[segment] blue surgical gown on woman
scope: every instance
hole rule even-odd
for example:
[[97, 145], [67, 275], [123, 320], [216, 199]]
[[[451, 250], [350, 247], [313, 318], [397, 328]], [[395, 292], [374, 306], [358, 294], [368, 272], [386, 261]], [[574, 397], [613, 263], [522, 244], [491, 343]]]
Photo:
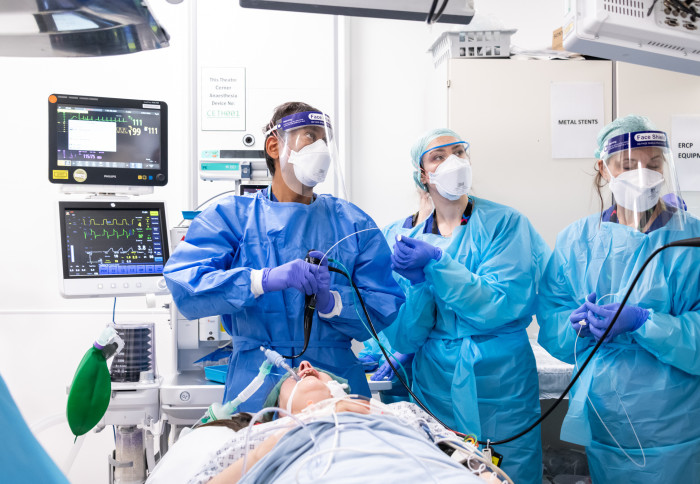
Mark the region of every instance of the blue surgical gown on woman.
[[[384, 229], [386, 237], [393, 248], [396, 234], [422, 239], [443, 250], [441, 260], [430, 262], [425, 269], [426, 281], [412, 285], [401, 277], [400, 282], [406, 291], [406, 302], [395, 322], [385, 333], [395, 349], [403, 353], [414, 353], [412, 390], [436, 416], [453, 429], [493, 441], [510, 437], [535, 421], [540, 416], [539, 389], [535, 360], [526, 331], [534, 312], [536, 285], [550, 250], [525, 217], [512, 208], [471, 196], [473, 207], [469, 223], [456, 227], [450, 238], [424, 232], [426, 221], [411, 228], [403, 228], [403, 219]], [[542, 468], [540, 431], [538, 427], [513, 442], [497, 446], [495, 450], [504, 456], [502, 468], [517, 483], [541, 484]]]
[[[636, 331], [621, 334], [601, 346], [575, 385], [568, 412], [562, 428], [562, 439], [586, 446], [591, 475], [595, 483], [643, 483], [700, 482], [700, 281], [700, 254], [696, 248], [669, 248], [656, 255], [643, 272], [627, 303], [649, 309], [649, 319]], [[540, 327], [539, 343], [554, 356], [573, 364], [575, 345], [579, 367], [590, 353], [596, 341], [592, 337], [578, 338], [569, 321], [570, 314], [582, 304], [589, 293], [596, 292], [600, 304], [620, 302], [638, 271], [655, 249], [675, 240], [700, 236], [700, 221], [688, 214], [682, 231], [677, 213], [662, 227], [647, 233], [642, 233], [624, 225], [601, 221], [598, 214], [575, 222], [559, 234], [554, 251], [541, 282], [537, 316]], [[624, 448], [630, 459], [618, 448], [615, 440]]]
[[[343, 238], [361, 230], [370, 229], [347, 238], [329, 252], [328, 257], [339, 261], [349, 271], [363, 298], [377, 332], [393, 322], [404, 300], [403, 293], [393, 278], [390, 267], [390, 249], [371, 218], [351, 203], [328, 195], [319, 195], [310, 205], [272, 201], [265, 190], [249, 197], [231, 196], [210, 207], [196, 217], [189, 228], [185, 240], [180, 243], [165, 266], [165, 277], [178, 309], [188, 319], [221, 314], [224, 327], [232, 337], [233, 351], [229, 364], [224, 402], [235, 398], [257, 374], [264, 357], [259, 346], [271, 347], [283, 355], [296, 355], [302, 350], [304, 337], [303, 322], [304, 294], [294, 289], [265, 293], [255, 298], [250, 288], [250, 270], [277, 266], [305, 256], [310, 249], [326, 251]], [[329, 319], [319, 318], [315, 312], [309, 347], [300, 360], [287, 361], [295, 367], [302, 359], [348, 380], [353, 393], [370, 395], [363, 368], [351, 349], [351, 339], [364, 340], [371, 335], [357, 314], [363, 314], [349, 281], [340, 274], [331, 273], [331, 290], [339, 291], [342, 301], [342, 313]], [[261, 388], [238, 409], [243, 411], [260, 410], [268, 392], [281, 376], [270, 374]]]

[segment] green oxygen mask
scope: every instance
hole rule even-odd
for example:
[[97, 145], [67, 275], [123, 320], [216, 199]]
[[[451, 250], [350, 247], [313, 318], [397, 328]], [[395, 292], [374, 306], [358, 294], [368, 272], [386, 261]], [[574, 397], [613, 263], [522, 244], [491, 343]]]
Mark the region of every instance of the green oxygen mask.
[[68, 396], [66, 413], [68, 423], [73, 434], [77, 437], [84, 434], [97, 425], [104, 415], [108, 407], [111, 396], [111, 380], [106, 360], [123, 349], [124, 343], [113, 327], [107, 326], [97, 339], [84, 355], [75, 373]]

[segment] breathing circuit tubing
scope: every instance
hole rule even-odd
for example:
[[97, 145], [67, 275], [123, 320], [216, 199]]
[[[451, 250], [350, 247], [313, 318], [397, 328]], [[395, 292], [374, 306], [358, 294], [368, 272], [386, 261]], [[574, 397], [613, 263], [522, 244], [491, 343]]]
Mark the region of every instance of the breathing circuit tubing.
[[[480, 444], [488, 446], [504, 444], [516, 440], [532, 430], [549, 416], [558, 405], [562, 402], [602, 344], [614, 325], [640, 277], [643, 271], [652, 259], [661, 251], [671, 247], [700, 247], [700, 237], [675, 241], [658, 248], [647, 258], [635, 277], [618, 308], [610, 324], [600, 338], [584, 362], [572, 378], [569, 384], [554, 404], [532, 424], [524, 430], [511, 437], [497, 441], [476, 441]], [[466, 437], [466, 434], [453, 430], [432, 413], [415, 395], [392, 362], [390, 357], [382, 345], [379, 346], [387, 362], [394, 372], [398, 379], [418, 405], [445, 428], [462, 437]], [[357, 296], [369, 324], [369, 328], [374, 338], [379, 339], [378, 335], [372, 323], [359, 290], [349, 275], [337, 268], [329, 266], [329, 271], [341, 274], [349, 280]], [[304, 350], [300, 355], [305, 351], [308, 341], [305, 334], [305, 343]]]

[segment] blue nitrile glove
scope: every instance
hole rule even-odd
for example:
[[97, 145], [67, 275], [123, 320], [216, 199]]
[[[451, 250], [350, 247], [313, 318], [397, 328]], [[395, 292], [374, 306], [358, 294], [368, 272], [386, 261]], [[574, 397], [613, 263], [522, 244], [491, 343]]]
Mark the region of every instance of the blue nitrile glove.
[[439, 260], [443, 254], [441, 249], [421, 240], [403, 236], [397, 236], [392, 259], [392, 263], [400, 270], [413, 269], [422, 269], [432, 260]]
[[[587, 320], [588, 314], [588, 309], [586, 306], [586, 302], [595, 303], [596, 299], [596, 293], [594, 292], [587, 296], [586, 301], [579, 308], [572, 312], [569, 318], [572, 327], [579, 337], [587, 337], [591, 336], [590, 325]], [[584, 320], [587, 324], [582, 325], [579, 323]]]
[[371, 372], [375, 370], [378, 366], [378, 361], [374, 359], [371, 355], [365, 355], [367, 356], [362, 356], [358, 358], [362, 365], [365, 372]]
[[264, 268], [262, 278], [262, 287], [264, 292], [277, 291], [283, 290], [289, 288], [294, 288], [308, 295], [315, 294], [318, 290], [318, 286], [315, 273], [319, 270], [315, 266], [301, 259], [297, 259], [274, 268]]
[[398, 267], [394, 262], [394, 258], [393, 253], [391, 257], [392, 262], [391, 266], [392, 270], [396, 272], [407, 279], [413, 284], [417, 284], [425, 281], [425, 276], [423, 268], [411, 269], [403, 269]]
[[[373, 381], [392, 380], [394, 377], [394, 372], [388, 362], [385, 362], [372, 376], [369, 380]], [[412, 362], [414, 354], [403, 354], [395, 351], [392, 356], [392, 362], [399, 372], [401, 367], [397, 364], [397, 360], [404, 368]]]
[[319, 313], [327, 314], [331, 312], [335, 305], [335, 299], [330, 292], [330, 273], [328, 269], [328, 259], [324, 257], [324, 253], [319, 251], [310, 251], [308, 256], [321, 260], [321, 265], [313, 264], [317, 269], [315, 273], [317, 287], [316, 298], [316, 308]]
[[[606, 338], [607, 341], [622, 333], [635, 331], [642, 326], [649, 316], [649, 311], [641, 307], [625, 305]], [[594, 303], [587, 302], [586, 305], [589, 311], [588, 320], [591, 332], [596, 339], [599, 340], [612, 321], [621, 303], [613, 303], [600, 306]]]

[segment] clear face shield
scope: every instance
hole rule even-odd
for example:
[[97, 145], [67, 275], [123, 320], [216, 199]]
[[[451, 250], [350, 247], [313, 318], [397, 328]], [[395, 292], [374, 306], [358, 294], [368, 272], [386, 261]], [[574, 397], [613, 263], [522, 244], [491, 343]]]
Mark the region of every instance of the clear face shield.
[[472, 185], [472, 173], [469, 152], [469, 144], [465, 141], [456, 141], [451, 137], [436, 138], [437, 145], [429, 148], [421, 154], [421, 165], [430, 183], [441, 196], [449, 200], [457, 200], [468, 193]]
[[684, 203], [678, 185], [673, 157], [669, 147], [666, 133], [659, 131], [639, 131], [616, 136], [607, 140], [601, 154], [601, 174], [607, 181], [613, 197], [618, 222], [646, 232], [659, 217], [666, 227], [682, 230], [685, 223]]
[[313, 111], [307, 111], [283, 117], [277, 125], [271, 130], [277, 138], [279, 143], [279, 151], [280, 169], [283, 181], [292, 190], [301, 196], [311, 197], [313, 193], [328, 193], [340, 198], [346, 198], [344, 179], [340, 168], [336, 144], [329, 116], [321, 112]]

